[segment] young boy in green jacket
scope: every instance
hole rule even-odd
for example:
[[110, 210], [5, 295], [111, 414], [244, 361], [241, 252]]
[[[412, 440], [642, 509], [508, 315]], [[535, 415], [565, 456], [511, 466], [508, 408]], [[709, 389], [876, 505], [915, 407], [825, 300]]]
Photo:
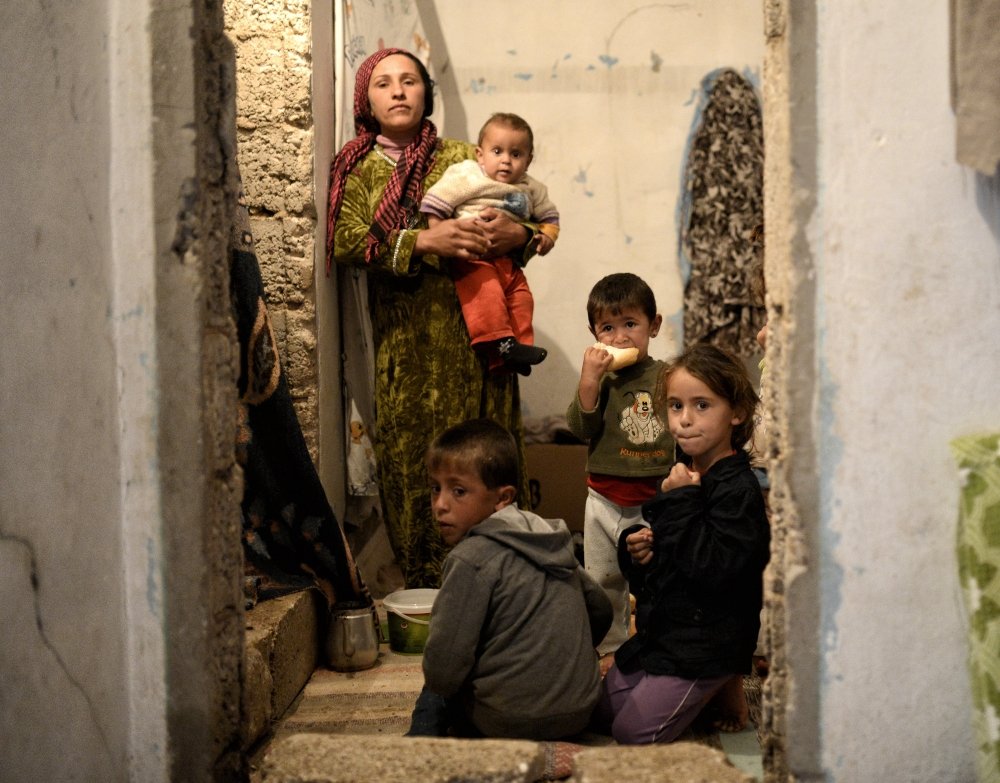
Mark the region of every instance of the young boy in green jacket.
[[[598, 646], [603, 668], [612, 664], [610, 656], [628, 638], [631, 616], [627, 584], [618, 566], [617, 549], [620, 532], [634, 524], [642, 524], [641, 505], [652, 498], [674, 462], [674, 441], [669, 431], [653, 409], [653, 399], [664, 362], [649, 356], [649, 342], [656, 337], [662, 323], [651, 288], [633, 273], [616, 273], [602, 278], [593, 287], [588, 298], [587, 311], [590, 330], [598, 342], [585, 350], [578, 389], [566, 412], [570, 432], [588, 443], [587, 478], [588, 493], [584, 515], [584, 561], [588, 572], [606, 592], [614, 608], [611, 630]], [[631, 352], [631, 357], [619, 359], [617, 354]]]

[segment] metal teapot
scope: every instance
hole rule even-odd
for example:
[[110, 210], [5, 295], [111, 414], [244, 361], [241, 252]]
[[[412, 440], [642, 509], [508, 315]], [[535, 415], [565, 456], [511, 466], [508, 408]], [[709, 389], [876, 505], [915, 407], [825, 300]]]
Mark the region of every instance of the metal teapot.
[[376, 609], [372, 607], [334, 608], [331, 613], [329, 627], [326, 638], [325, 650], [330, 667], [339, 671], [356, 671], [369, 668], [375, 664], [379, 650], [379, 635]]

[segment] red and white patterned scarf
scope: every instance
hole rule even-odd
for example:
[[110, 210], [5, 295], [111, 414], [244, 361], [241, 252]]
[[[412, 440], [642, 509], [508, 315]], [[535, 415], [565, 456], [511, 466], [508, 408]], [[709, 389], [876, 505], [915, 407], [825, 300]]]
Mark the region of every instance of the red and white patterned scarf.
[[[412, 216], [416, 214], [423, 194], [423, 181], [432, 165], [437, 142], [437, 130], [431, 121], [424, 116], [418, 134], [403, 151], [384, 190], [366, 240], [365, 260], [369, 265], [375, 260], [392, 231], [405, 228]], [[364, 61], [357, 72], [354, 99], [354, 114], [356, 138], [346, 143], [331, 164], [327, 236], [326, 271], [329, 276], [333, 261], [335, 224], [340, 212], [348, 175], [375, 145], [380, 128], [372, 113], [368, 95], [369, 84], [373, 70], [382, 59], [395, 54], [412, 55], [404, 49], [387, 48], [375, 52]]]

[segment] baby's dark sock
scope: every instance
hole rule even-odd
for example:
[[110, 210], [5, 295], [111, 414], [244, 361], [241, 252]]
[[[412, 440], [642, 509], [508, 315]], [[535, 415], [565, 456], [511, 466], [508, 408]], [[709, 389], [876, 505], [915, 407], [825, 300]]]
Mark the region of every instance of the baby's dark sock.
[[521, 372], [518, 366], [525, 366], [528, 371], [521, 373], [527, 375], [530, 371], [530, 365], [538, 364], [547, 357], [547, 349], [516, 342], [512, 336], [498, 340], [496, 347], [498, 353], [503, 363]]

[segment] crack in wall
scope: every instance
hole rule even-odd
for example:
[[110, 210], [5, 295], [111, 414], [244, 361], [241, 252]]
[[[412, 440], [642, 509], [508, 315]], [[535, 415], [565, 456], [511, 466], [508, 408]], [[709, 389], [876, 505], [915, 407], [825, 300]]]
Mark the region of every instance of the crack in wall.
[[20, 546], [26, 551], [29, 561], [29, 578], [31, 586], [35, 625], [42, 643], [51, 654], [68, 681], [80, 694], [84, 701], [109, 762], [113, 763], [114, 757], [108, 739], [103, 730], [97, 709], [82, 683], [73, 675], [65, 661], [45, 631], [40, 604], [40, 580], [35, 547], [31, 540], [25, 537], [9, 533], [0, 528], [0, 543], [9, 542]]

